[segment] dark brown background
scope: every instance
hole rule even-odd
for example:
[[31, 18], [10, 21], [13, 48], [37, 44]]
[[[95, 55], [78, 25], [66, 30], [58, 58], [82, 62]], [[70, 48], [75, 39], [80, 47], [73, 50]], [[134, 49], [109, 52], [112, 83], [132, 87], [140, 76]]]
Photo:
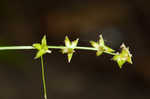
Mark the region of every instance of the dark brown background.
[[[51, 55], [45, 55], [46, 67], [46, 76], [48, 95], [48, 99], [149, 99], [150, 85], [150, 43], [149, 35], [150, 31], [150, 4], [149, 0], [0, 0], [0, 45], [31, 45], [35, 42], [39, 42], [43, 35], [47, 34], [48, 45], [62, 45], [65, 35], [67, 35], [73, 40], [80, 37], [79, 45], [90, 46], [88, 42], [90, 40], [97, 40], [100, 32], [103, 32], [103, 36], [107, 44], [118, 51], [120, 45], [123, 41], [128, 46], [130, 46], [130, 50], [133, 55], [133, 65], [127, 64], [120, 70], [115, 62], [112, 61], [110, 55], [103, 55], [99, 57], [95, 57], [95, 52], [89, 51], [76, 51], [70, 64], [67, 63], [67, 58], [55, 49]], [[41, 71], [40, 60], [33, 60], [36, 51], [25, 50], [27, 51], [0, 51], [0, 99], [41, 99]]]

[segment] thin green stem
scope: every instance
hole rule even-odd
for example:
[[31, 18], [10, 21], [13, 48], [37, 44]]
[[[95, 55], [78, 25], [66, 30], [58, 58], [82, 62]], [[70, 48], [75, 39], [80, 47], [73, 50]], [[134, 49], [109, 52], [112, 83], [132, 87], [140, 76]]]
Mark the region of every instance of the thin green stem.
[[104, 53], [112, 55], [116, 56], [114, 55], [119, 55], [116, 53], [108, 52], [104, 51]]
[[[0, 50], [25, 50], [36, 49], [34, 47], [30, 46], [7, 46], [5, 47], [0, 47]], [[76, 47], [75, 48], [75, 49], [84, 50], [98, 51], [96, 50], [98, 49], [91, 47], [84, 47], [78, 46]], [[64, 46], [48, 46], [48, 48], [53, 49], [62, 49], [66, 47]], [[115, 53], [107, 52], [103, 52], [111, 55], [118, 55]]]
[[41, 56], [41, 62], [42, 70], [42, 74], [43, 86], [44, 94], [44, 98], [47, 99], [47, 93], [46, 86], [45, 77], [44, 72], [45, 74], [44, 69], [43, 56]]
[[34, 47], [30, 46], [3, 46], [5, 47], [0, 47], [0, 50], [22, 50], [35, 49]]
[[98, 49], [91, 47], [82, 47], [78, 46], [76, 47], [75, 48], [75, 49], [84, 50], [91, 50], [96, 51]]

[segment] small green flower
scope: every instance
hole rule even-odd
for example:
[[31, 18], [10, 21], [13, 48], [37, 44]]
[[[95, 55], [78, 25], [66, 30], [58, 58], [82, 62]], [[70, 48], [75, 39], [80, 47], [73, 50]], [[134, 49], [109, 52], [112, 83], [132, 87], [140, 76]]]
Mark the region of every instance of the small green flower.
[[110, 53], [116, 51], [112, 49], [105, 45], [102, 35], [100, 35], [100, 37], [99, 41], [95, 42], [96, 41], [90, 41], [91, 45], [95, 48], [97, 49], [96, 55], [99, 56], [104, 52], [109, 52]]
[[40, 43], [36, 43], [32, 45], [34, 48], [38, 50], [37, 55], [36, 53], [35, 59], [36, 59], [47, 53], [51, 53], [50, 49], [49, 51], [48, 48], [46, 38], [45, 34], [42, 39], [41, 44]]
[[132, 55], [129, 50], [129, 47], [126, 47], [125, 44], [122, 44], [121, 46], [122, 50], [120, 54], [118, 52], [117, 55], [116, 55], [112, 58], [115, 62], [116, 60], [120, 68], [122, 68], [122, 65], [127, 62], [131, 64], [132, 64]]
[[68, 61], [70, 64], [70, 62], [72, 58], [74, 52], [75, 52], [74, 48], [75, 49], [78, 43], [78, 40], [80, 39], [77, 39], [71, 42], [68, 37], [67, 35], [65, 38], [65, 42], [64, 40], [65, 44], [65, 46], [66, 47], [62, 48], [62, 52], [63, 54], [67, 54], [68, 56]]

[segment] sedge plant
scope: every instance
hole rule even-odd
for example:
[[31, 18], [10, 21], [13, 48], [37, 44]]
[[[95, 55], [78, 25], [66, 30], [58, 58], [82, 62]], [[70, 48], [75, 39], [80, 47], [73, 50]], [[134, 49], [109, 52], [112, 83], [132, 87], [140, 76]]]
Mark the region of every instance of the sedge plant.
[[117, 52], [113, 49], [107, 46], [105, 43], [102, 35], [99, 36], [99, 40], [97, 41], [90, 41], [91, 47], [76, 46], [78, 45], [78, 43], [79, 39], [77, 38], [76, 40], [72, 41], [69, 40], [68, 36], [66, 36], [64, 41], [65, 43], [65, 45], [63, 46], [51, 46], [47, 45], [46, 35], [44, 35], [41, 41], [41, 43], [35, 43], [31, 46], [6, 46], [0, 47], [0, 51], [5, 50], [27, 50], [34, 49], [38, 50], [34, 58], [35, 59], [39, 59], [39, 57], [41, 61], [42, 75], [43, 89], [44, 95], [44, 99], [47, 99], [47, 94], [46, 83], [45, 78], [44, 65], [43, 55], [47, 53], [52, 53], [51, 49], [60, 49], [62, 53], [63, 54], [67, 54], [69, 64], [71, 61], [72, 57], [75, 52], [75, 50], [87, 50], [94, 51], [96, 52], [96, 56], [99, 56], [103, 54], [103, 53], [107, 54], [112, 55], [112, 60], [117, 62], [118, 65], [121, 70], [122, 67], [126, 62], [132, 64], [132, 55], [129, 50], [129, 47], [126, 47], [124, 43], [120, 46], [121, 50], [121, 52]]

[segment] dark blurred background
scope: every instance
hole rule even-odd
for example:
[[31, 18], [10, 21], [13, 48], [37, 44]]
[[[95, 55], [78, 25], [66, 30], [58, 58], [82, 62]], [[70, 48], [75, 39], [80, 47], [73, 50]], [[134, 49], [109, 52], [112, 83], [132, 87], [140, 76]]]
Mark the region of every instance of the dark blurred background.
[[[107, 44], [118, 51], [121, 44], [123, 42], [130, 47], [130, 50], [133, 55], [133, 65], [125, 64], [122, 69], [118, 69], [117, 63], [112, 61], [110, 55], [103, 55], [99, 57], [95, 57], [95, 52], [89, 51], [76, 51], [70, 64], [67, 63], [67, 57], [63, 55], [57, 50], [53, 50], [54, 53], [44, 56], [45, 62], [46, 76], [48, 96], [48, 99], [150, 99], [150, 51], [150, 38], [149, 40], [150, 32], [150, 0], [0, 0], [0, 46], [13, 45], [32, 45], [32, 43], [40, 42], [43, 35], [46, 34], [49, 45], [64, 45], [63, 41], [66, 34], [73, 40], [80, 37], [79, 45], [86, 46], [90, 46], [89, 40], [97, 40], [100, 32], [103, 32], [103, 36]], [[40, 60], [35, 60], [33, 59], [36, 53], [36, 50], [26, 50], [24, 51], [0, 51], [0, 99], [42, 99], [41, 76], [41, 69]]]

